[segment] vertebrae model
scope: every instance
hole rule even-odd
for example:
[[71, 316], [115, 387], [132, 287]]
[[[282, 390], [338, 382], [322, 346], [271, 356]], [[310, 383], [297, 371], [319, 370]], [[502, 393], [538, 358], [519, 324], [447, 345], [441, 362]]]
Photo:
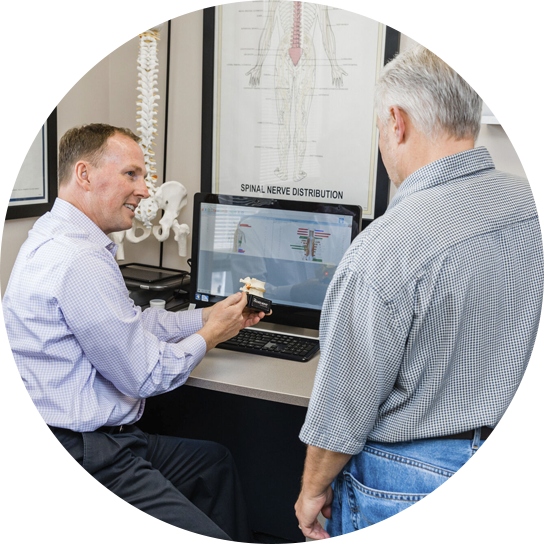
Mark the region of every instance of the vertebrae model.
[[249, 294], [261, 297], [265, 294], [265, 282], [263, 282], [254, 278], [250, 278], [249, 276], [243, 279], [240, 279], [240, 282], [244, 283], [244, 286], [240, 288], [240, 291], [245, 292]]
[[8, 101], [9, 79], [11, 75], [11, 68], [13, 64], [13, 50], [14, 46], [13, 39], [13, 27], [9, 3], [7, 0], [0, 0], [0, 138], [4, 137], [13, 123], [8, 105]]
[[[177, 218], [182, 209], [187, 203], [187, 189], [178, 181], [167, 181], [157, 188], [156, 183], [158, 178], [153, 148], [156, 145], [154, 141], [158, 133], [156, 116], [157, 112], [157, 102], [160, 98], [157, 85], [158, 79], [158, 47], [157, 43], [160, 39], [160, 31], [158, 27], [140, 34], [138, 62], [138, 81], [137, 122], [139, 126], [137, 130], [141, 137], [139, 143], [143, 152], [147, 173], [145, 181], [150, 197], [142, 200], [136, 210], [132, 228], [124, 232], [114, 233], [110, 236], [118, 245], [117, 260], [124, 260], [123, 240], [125, 236], [129, 242], [138, 243], [148, 238], [151, 233], [161, 242], [166, 241], [172, 228], [178, 245], [178, 251], [181, 258], [186, 256], [186, 241], [190, 230], [188, 225], [178, 223]], [[158, 225], [153, 226], [152, 222], [157, 215], [159, 209], [163, 209], [164, 213]], [[144, 232], [139, 236], [135, 233], [140, 229]]]

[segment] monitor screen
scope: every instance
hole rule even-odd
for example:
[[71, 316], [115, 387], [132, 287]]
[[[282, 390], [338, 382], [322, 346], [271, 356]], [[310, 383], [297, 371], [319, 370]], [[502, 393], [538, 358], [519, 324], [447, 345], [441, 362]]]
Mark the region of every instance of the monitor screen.
[[241, 280], [248, 277], [266, 282], [264, 297], [273, 302], [273, 322], [308, 328], [318, 328], [320, 313], [328, 285], [341, 259], [360, 229], [360, 207], [352, 206], [207, 194], [197, 194], [195, 198], [191, 271], [191, 300], [199, 306], [208, 305], [239, 291], [244, 284]]

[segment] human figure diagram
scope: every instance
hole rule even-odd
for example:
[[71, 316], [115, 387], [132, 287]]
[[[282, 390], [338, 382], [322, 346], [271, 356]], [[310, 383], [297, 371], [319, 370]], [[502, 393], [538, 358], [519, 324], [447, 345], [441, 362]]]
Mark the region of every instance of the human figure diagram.
[[[275, 61], [275, 92], [279, 129], [278, 135], [279, 165], [274, 172], [281, 181], [288, 181], [288, 154], [293, 143], [294, 163], [293, 181], [300, 181], [308, 175], [302, 168], [306, 150], [307, 126], [315, 83], [316, 65], [316, 57], [313, 39], [315, 28], [319, 22], [324, 48], [330, 63], [333, 87], [340, 88], [343, 84], [343, 76], [348, 74], [337, 64], [336, 57], [335, 38], [331, 27], [327, 6], [298, 1], [284, 0], [270, 0], [267, 20], [260, 37], [257, 63], [246, 75], [250, 75], [250, 87], [259, 87], [263, 63], [269, 50], [276, 21], [279, 18], [280, 40]], [[294, 121], [294, 130], [291, 141], [291, 122], [292, 116]]]

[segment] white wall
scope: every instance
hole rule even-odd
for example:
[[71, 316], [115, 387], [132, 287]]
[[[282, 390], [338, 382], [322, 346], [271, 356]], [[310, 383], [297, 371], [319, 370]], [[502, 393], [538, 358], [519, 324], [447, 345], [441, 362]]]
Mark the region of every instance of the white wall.
[[[59, 135], [75, 124], [102, 121], [135, 129], [136, 67], [138, 40], [135, 34], [134, 20], [139, 11], [150, 3], [140, 0], [57, 0], [58, 118]], [[165, 0], [161, 3], [171, 8], [173, 25], [172, 39], [170, 119], [167, 180], [174, 179], [182, 182], [192, 194], [200, 189], [200, 126], [201, 104], [202, 20], [203, 0]], [[474, 48], [485, 65], [491, 0], [404, 0], [401, 49], [430, 38], [438, 38], [448, 41], [459, 40]], [[527, 177], [544, 188], [544, 127], [530, 127], [484, 126], [478, 143], [489, 148], [498, 168]], [[541, 543], [544, 532], [544, 517], [540, 513], [540, 506], [544, 501], [544, 416], [531, 426], [530, 441], [534, 457], [533, 487], [526, 527], [521, 544]], [[0, 246], [3, 257], [0, 261], [0, 297], [4, 292], [17, 251], [35, 219], [0, 221]], [[151, 239], [141, 244], [126, 246], [127, 260], [158, 264], [158, 244]], [[186, 267], [185, 260], [178, 257], [176, 243], [171, 239], [165, 245], [163, 265], [171, 267]], [[190, 203], [182, 212], [181, 221], [192, 225], [192, 207]], [[166, 42], [160, 44], [162, 62]], [[164, 99], [158, 105], [164, 111]], [[159, 160], [159, 174], [163, 166]], [[158, 157], [163, 157], [159, 146]]]

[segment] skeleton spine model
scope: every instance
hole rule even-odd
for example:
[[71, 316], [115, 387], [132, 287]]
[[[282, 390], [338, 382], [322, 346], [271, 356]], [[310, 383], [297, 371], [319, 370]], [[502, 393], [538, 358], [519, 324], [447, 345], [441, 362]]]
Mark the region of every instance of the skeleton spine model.
[[[140, 146], [143, 152], [147, 173], [145, 181], [150, 197], [142, 200], [136, 210], [132, 228], [126, 232], [114, 233], [111, 237], [119, 247], [117, 254], [118, 260], [124, 260], [123, 240], [125, 236], [129, 242], [137, 243], [147, 239], [152, 232], [160, 242], [166, 241], [172, 228], [178, 245], [178, 252], [181, 257], [185, 257], [187, 253], [186, 240], [190, 230], [186, 224], [178, 224], [177, 217], [187, 202], [187, 190], [181, 183], [174, 181], [165, 182], [157, 188], [156, 183], [158, 178], [153, 148], [156, 145], [154, 141], [158, 132], [156, 114], [156, 101], [160, 99], [158, 92], [158, 48], [157, 43], [160, 39], [160, 32], [158, 28], [154, 28], [139, 35], [138, 73], [139, 77], [137, 89], [139, 91], [137, 105], [137, 131], [140, 135]], [[164, 213], [158, 225], [153, 226], [152, 222], [157, 215], [159, 209], [163, 209]], [[135, 233], [140, 229], [144, 232], [140, 236]]]
[[151, 197], [141, 202], [136, 212], [136, 216], [147, 228], [151, 228], [151, 222], [157, 214], [157, 207], [154, 203], [153, 197], [156, 191], [157, 172], [156, 167], [155, 154], [152, 148], [155, 144], [153, 141], [157, 133], [156, 102], [160, 98], [157, 87], [158, 71], [158, 50], [157, 43], [159, 39], [159, 29], [152, 29], [140, 35], [138, 66], [139, 80], [137, 89], [139, 92], [138, 99], [137, 121], [139, 125], [137, 131], [141, 137], [140, 145], [142, 149], [147, 170], [146, 185]]
[[11, 68], [13, 64], [13, 51], [14, 47], [13, 38], [13, 27], [10, 9], [10, 6], [7, 0], [0, 0], [0, 138], [4, 137], [13, 124], [8, 104], [8, 99], [9, 79], [11, 75]]

